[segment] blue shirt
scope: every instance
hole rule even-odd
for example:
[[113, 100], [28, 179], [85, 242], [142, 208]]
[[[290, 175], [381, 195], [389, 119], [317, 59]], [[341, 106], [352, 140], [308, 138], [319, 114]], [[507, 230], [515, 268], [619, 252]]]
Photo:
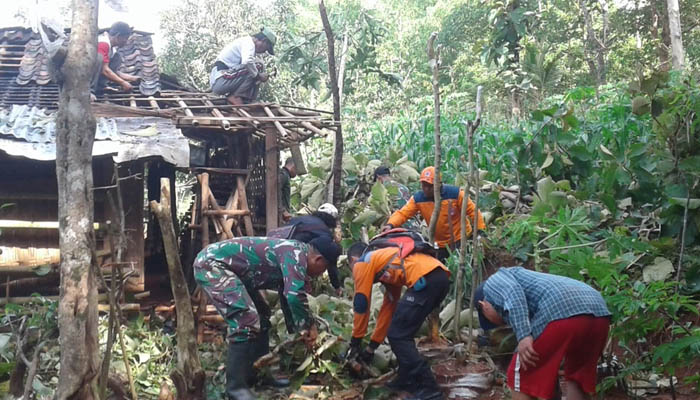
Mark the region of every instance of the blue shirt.
[[585, 283], [561, 276], [531, 271], [521, 267], [514, 267], [500, 269], [485, 282], [484, 289], [484, 298], [493, 305], [496, 310], [513, 329], [518, 341], [530, 335], [535, 339], [543, 332], [547, 324], [553, 321], [579, 315], [587, 314], [599, 317], [611, 315], [600, 293]]

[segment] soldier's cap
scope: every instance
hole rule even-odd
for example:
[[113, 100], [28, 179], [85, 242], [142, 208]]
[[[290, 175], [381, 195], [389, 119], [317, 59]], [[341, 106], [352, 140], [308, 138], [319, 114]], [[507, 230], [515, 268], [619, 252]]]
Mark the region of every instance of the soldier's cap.
[[333, 241], [330, 237], [326, 236], [321, 236], [311, 240], [309, 243], [312, 246], [326, 259], [329, 265], [328, 268], [329, 274], [337, 271], [337, 262], [338, 258], [342, 252], [341, 247]]
[[488, 320], [483, 313], [482, 308], [479, 302], [485, 300], [484, 288], [485, 282], [482, 282], [476, 289], [474, 293], [474, 305], [478, 311], [479, 322], [481, 327], [484, 331], [492, 329], [497, 327], [497, 325]]
[[434, 184], [434, 180], [436, 171], [435, 172], [435, 167], [431, 166], [430, 166], [423, 169], [420, 176], [420, 180], [421, 182], [425, 182], [429, 184]]
[[377, 167], [374, 172], [374, 178], [375, 182], [377, 178], [379, 176], [387, 175], [390, 175], [390, 169], [386, 166], [382, 166], [384, 165]]
[[269, 55], [274, 55], [274, 47], [277, 41], [276, 36], [273, 31], [266, 27], [261, 28], [261, 33], [265, 36], [268, 41], [270, 45], [268, 51]]

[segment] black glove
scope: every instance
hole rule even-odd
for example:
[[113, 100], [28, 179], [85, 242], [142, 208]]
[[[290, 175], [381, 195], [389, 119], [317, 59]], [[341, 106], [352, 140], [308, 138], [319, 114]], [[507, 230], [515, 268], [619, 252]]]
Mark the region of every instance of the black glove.
[[374, 353], [376, 349], [379, 345], [380, 343], [374, 341], [370, 341], [370, 344], [359, 354], [358, 358], [363, 362], [367, 364], [371, 363], [374, 356]]
[[361, 348], [360, 350], [362, 340], [363, 339], [359, 338], [352, 337], [350, 341], [350, 346], [345, 356], [346, 361], [347, 360], [352, 360], [358, 358], [361, 352]]

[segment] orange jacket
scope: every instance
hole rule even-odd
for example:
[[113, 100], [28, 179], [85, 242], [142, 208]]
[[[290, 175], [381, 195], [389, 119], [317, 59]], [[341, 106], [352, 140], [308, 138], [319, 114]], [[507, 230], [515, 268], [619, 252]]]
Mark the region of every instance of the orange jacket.
[[[463, 190], [455, 186], [449, 185], [443, 185], [442, 187], [440, 212], [437, 223], [435, 235], [435, 240], [440, 248], [448, 247], [452, 238], [456, 244], [461, 240], [461, 224], [459, 220], [464, 194]], [[387, 223], [395, 227], [399, 227], [419, 212], [429, 225], [435, 204], [433, 199], [428, 199], [421, 190], [414, 194], [406, 205], [392, 214]], [[471, 235], [472, 229], [470, 221], [474, 221], [474, 214], [476, 210], [475, 204], [467, 196], [467, 211], [466, 234], [467, 236]], [[484, 229], [486, 228], [482, 215], [478, 211], [478, 229]], [[450, 220], [451, 218], [453, 236], [450, 235]], [[449, 211], [452, 215], [448, 216]]]
[[412, 253], [403, 260], [403, 268], [401, 267], [402, 261], [398, 256], [398, 248], [383, 248], [368, 253], [353, 266], [353, 276], [355, 293], [353, 303], [354, 313], [353, 330], [352, 337], [357, 338], [363, 338], [367, 331], [370, 315], [372, 286], [376, 281], [384, 284], [386, 289], [383, 302], [379, 312], [375, 329], [370, 340], [380, 343], [385, 339], [391, 322], [393, 313], [398, 303], [403, 285], [411, 287], [422, 277], [437, 268], [442, 268], [449, 273], [449, 269], [436, 259], [426, 254], [420, 253]]

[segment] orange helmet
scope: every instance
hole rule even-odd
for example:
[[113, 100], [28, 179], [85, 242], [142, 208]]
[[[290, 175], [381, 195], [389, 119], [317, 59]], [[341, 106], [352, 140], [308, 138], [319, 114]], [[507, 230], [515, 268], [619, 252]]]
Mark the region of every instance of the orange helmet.
[[421, 182], [425, 182], [430, 184], [434, 184], [435, 172], [435, 167], [431, 166], [430, 166], [423, 169], [420, 176], [420, 180]]

